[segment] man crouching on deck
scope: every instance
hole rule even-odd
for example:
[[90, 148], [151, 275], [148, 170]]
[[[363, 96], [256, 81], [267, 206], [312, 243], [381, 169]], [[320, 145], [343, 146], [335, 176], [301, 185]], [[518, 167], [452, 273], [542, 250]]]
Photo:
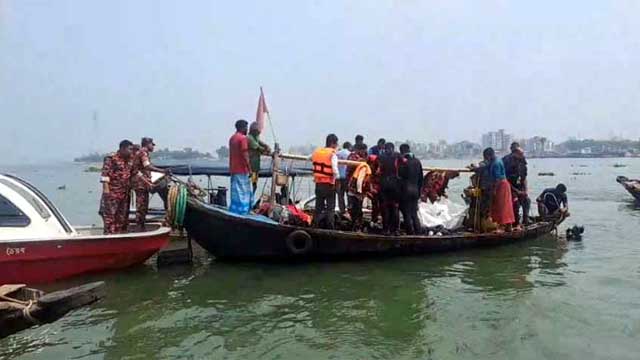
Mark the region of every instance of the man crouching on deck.
[[326, 146], [323, 148], [319, 148], [312, 154], [311, 158], [313, 165], [313, 173], [315, 185], [315, 214], [313, 220], [314, 227], [321, 227], [322, 220], [325, 220], [326, 228], [330, 229], [334, 229], [334, 222], [336, 198], [336, 180], [339, 174], [338, 161], [336, 150], [338, 146], [338, 137], [334, 134], [329, 134], [326, 139]]
[[126, 233], [128, 226], [129, 195], [131, 189], [132, 161], [131, 157], [133, 145], [131, 141], [127, 140], [123, 140], [119, 145], [119, 151], [105, 157], [102, 170], [101, 181], [103, 185], [103, 192], [101, 200], [100, 213], [103, 219], [104, 225], [104, 234], [111, 234]]

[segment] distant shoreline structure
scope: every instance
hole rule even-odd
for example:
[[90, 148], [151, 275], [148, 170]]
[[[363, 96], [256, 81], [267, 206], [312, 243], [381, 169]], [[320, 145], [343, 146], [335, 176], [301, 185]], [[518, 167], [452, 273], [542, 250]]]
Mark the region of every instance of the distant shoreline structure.
[[[157, 150], [151, 154], [152, 159], [160, 161], [169, 160], [215, 160], [216, 158], [209, 153], [203, 153], [191, 148], [185, 148], [181, 150], [173, 150], [165, 149]], [[95, 152], [93, 153], [74, 158], [72, 162], [81, 163], [89, 163], [93, 164], [98, 163], [102, 163], [105, 157], [111, 153], [99, 153]]]

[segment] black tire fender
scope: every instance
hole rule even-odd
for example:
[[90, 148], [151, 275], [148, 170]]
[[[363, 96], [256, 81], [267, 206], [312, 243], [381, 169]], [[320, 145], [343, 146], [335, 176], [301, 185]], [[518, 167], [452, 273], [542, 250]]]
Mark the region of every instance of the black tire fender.
[[288, 250], [294, 255], [303, 255], [307, 254], [313, 250], [314, 246], [314, 242], [312, 238], [309, 233], [303, 230], [295, 230], [286, 237], [286, 245]]

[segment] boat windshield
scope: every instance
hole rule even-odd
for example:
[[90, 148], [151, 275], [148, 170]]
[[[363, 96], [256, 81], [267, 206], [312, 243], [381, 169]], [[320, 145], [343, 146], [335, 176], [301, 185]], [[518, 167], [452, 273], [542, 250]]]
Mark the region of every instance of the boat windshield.
[[38, 213], [45, 221], [52, 216], [50, 212], [44, 204], [40, 200], [24, 189], [5, 179], [0, 179], [0, 184], [4, 185], [17, 193], [27, 201]]
[[0, 195], [0, 227], [25, 227], [29, 225], [30, 221], [29, 217], [23, 213], [20, 209], [7, 199], [4, 196]]

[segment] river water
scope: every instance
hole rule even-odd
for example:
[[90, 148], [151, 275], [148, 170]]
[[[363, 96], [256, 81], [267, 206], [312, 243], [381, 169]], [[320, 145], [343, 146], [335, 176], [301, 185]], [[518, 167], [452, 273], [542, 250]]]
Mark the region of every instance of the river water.
[[[640, 178], [640, 159], [547, 159], [530, 161], [531, 196], [561, 181], [568, 185], [572, 217], [565, 224], [586, 226], [583, 242], [570, 242], [550, 236], [503, 247], [427, 256], [308, 264], [219, 264], [200, 251], [194, 266], [157, 269], [153, 262], [126, 271], [81, 277], [39, 287], [51, 291], [90, 281], [106, 280], [108, 297], [93, 306], [73, 312], [56, 323], [33, 328], [0, 341], [0, 359], [365, 359], [638, 359], [640, 355], [640, 209], [636, 209], [631, 198], [615, 180], [617, 174]], [[97, 214], [99, 192], [98, 173], [83, 173], [84, 165], [57, 164], [40, 167], [28, 166], [0, 167], [1, 171], [14, 173], [27, 179], [43, 190], [74, 224], [100, 224]], [[452, 181], [450, 195], [454, 200], [469, 181], [465, 178]], [[460, 166], [466, 163], [458, 161], [437, 161], [428, 165]], [[555, 177], [537, 177], [537, 173], [554, 171]], [[56, 190], [63, 183], [67, 190]], [[628, 166], [613, 167], [617, 162]]]

